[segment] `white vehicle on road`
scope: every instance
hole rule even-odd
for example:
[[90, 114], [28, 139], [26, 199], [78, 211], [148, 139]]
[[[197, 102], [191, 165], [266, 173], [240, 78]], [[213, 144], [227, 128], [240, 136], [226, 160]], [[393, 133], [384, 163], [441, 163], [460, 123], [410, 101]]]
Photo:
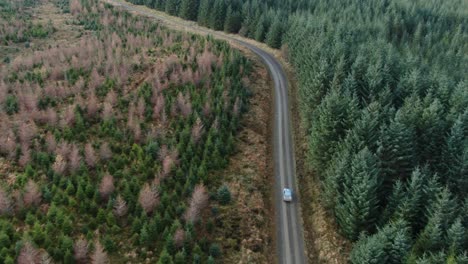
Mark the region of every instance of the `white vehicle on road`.
[[286, 202], [291, 202], [292, 200], [292, 191], [288, 188], [284, 188], [283, 191], [283, 200]]

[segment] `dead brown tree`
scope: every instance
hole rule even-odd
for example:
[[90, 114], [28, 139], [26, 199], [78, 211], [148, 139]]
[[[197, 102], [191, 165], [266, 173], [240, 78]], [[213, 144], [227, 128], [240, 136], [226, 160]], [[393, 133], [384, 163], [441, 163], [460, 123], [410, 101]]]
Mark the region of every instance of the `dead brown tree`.
[[208, 195], [205, 186], [202, 184], [198, 184], [194, 189], [190, 202], [189, 206], [185, 214], [185, 220], [189, 222], [193, 222], [199, 219], [201, 211], [207, 206], [208, 202]]
[[33, 206], [38, 206], [40, 203], [42, 198], [41, 193], [41, 192], [38, 186], [34, 181], [30, 179], [26, 184], [23, 196], [23, 200], [24, 204], [26, 207]]
[[150, 187], [151, 186], [147, 183], [146, 183], [141, 190], [139, 196], [139, 202], [142, 207], [147, 214], [152, 213], [159, 201], [159, 197], [157, 191]]

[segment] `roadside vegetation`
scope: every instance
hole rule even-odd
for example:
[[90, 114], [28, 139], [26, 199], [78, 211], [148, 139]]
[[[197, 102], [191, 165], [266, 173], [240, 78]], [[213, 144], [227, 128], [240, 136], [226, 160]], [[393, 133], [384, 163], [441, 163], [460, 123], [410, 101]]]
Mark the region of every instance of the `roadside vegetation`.
[[468, 6], [466, 1], [363, 1], [321, 0], [317, 1], [171, 0], [130, 0], [134, 3], [146, 5], [186, 19], [197, 21], [200, 25], [242, 35], [281, 49], [296, 70], [300, 116], [308, 141], [307, 166], [312, 169], [321, 186], [320, 199], [336, 222], [340, 233], [354, 244], [349, 256], [350, 263], [466, 263], [468, 259], [468, 199], [466, 191], [468, 187], [468, 87], [466, 76], [468, 65]]
[[[0, 69], [0, 263], [7, 263], [201, 263], [215, 263], [223, 253], [220, 245], [213, 240], [218, 206], [226, 206], [233, 199], [229, 186], [223, 185], [215, 171], [225, 168], [235, 149], [235, 137], [250, 94], [248, 86], [252, 63], [226, 43], [203, 37], [170, 31], [149, 20], [118, 11], [95, 0], [54, 1], [54, 8], [62, 10], [61, 16], [80, 35], [59, 44], [52, 42], [40, 49], [30, 45], [19, 47], [15, 56], [5, 57]], [[34, 43], [36, 38], [48, 38], [54, 35], [53, 27], [36, 25], [32, 14], [38, 15], [36, 8], [50, 1], [18, 1], [0, 1], [0, 36], [2, 47], [14, 46], [17, 41]], [[20, 33], [29, 32], [31, 28], [42, 27], [46, 29], [44, 34]], [[22, 18], [14, 24], [12, 18]]]

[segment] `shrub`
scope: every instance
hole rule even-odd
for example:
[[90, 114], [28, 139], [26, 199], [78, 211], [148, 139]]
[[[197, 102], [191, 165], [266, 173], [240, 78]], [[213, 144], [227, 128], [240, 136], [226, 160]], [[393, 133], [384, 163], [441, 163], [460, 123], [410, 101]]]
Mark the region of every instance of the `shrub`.
[[229, 189], [228, 186], [224, 185], [218, 189], [217, 196], [217, 198], [221, 205], [226, 205], [230, 203], [231, 201], [231, 194]]

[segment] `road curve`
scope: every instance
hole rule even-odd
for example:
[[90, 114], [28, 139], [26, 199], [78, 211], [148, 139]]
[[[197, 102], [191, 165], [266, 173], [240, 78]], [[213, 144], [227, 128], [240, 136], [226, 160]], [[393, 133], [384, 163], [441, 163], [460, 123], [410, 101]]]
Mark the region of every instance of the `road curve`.
[[[293, 142], [292, 138], [288, 97], [288, 83], [286, 75], [281, 65], [275, 57], [266, 51], [256, 46], [242, 40], [234, 36], [217, 33], [218, 32], [198, 27], [192, 30], [190, 22], [180, 22], [172, 20], [168, 21], [165, 16], [150, 12], [138, 6], [123, 1], [115, 0], [104, 0], [105, 2], [145, 16], [153, 18], [170, 27], [174, 26], [178, 28], [182, 27], [187, 31], [209, 34], [220, 39], [234, 41], [250, 50], [260, 57], [268, 69], [273, 80], [275, 91], [274, 96], [275, 100], [274, 109], [274, 151], [275, 173], [274, 199], [276, 214], [277, 238], [276, 236], [278, 257], [278, 262], [282, 264], [302, 264], [307, 262], [305, 256], [302, 223], [300, 216], [300, 209], [299, 200], [296, 181]], [[293, 190], [293, 202], [287, 203], [283, 202], [282, 191], [285, 186]]]

